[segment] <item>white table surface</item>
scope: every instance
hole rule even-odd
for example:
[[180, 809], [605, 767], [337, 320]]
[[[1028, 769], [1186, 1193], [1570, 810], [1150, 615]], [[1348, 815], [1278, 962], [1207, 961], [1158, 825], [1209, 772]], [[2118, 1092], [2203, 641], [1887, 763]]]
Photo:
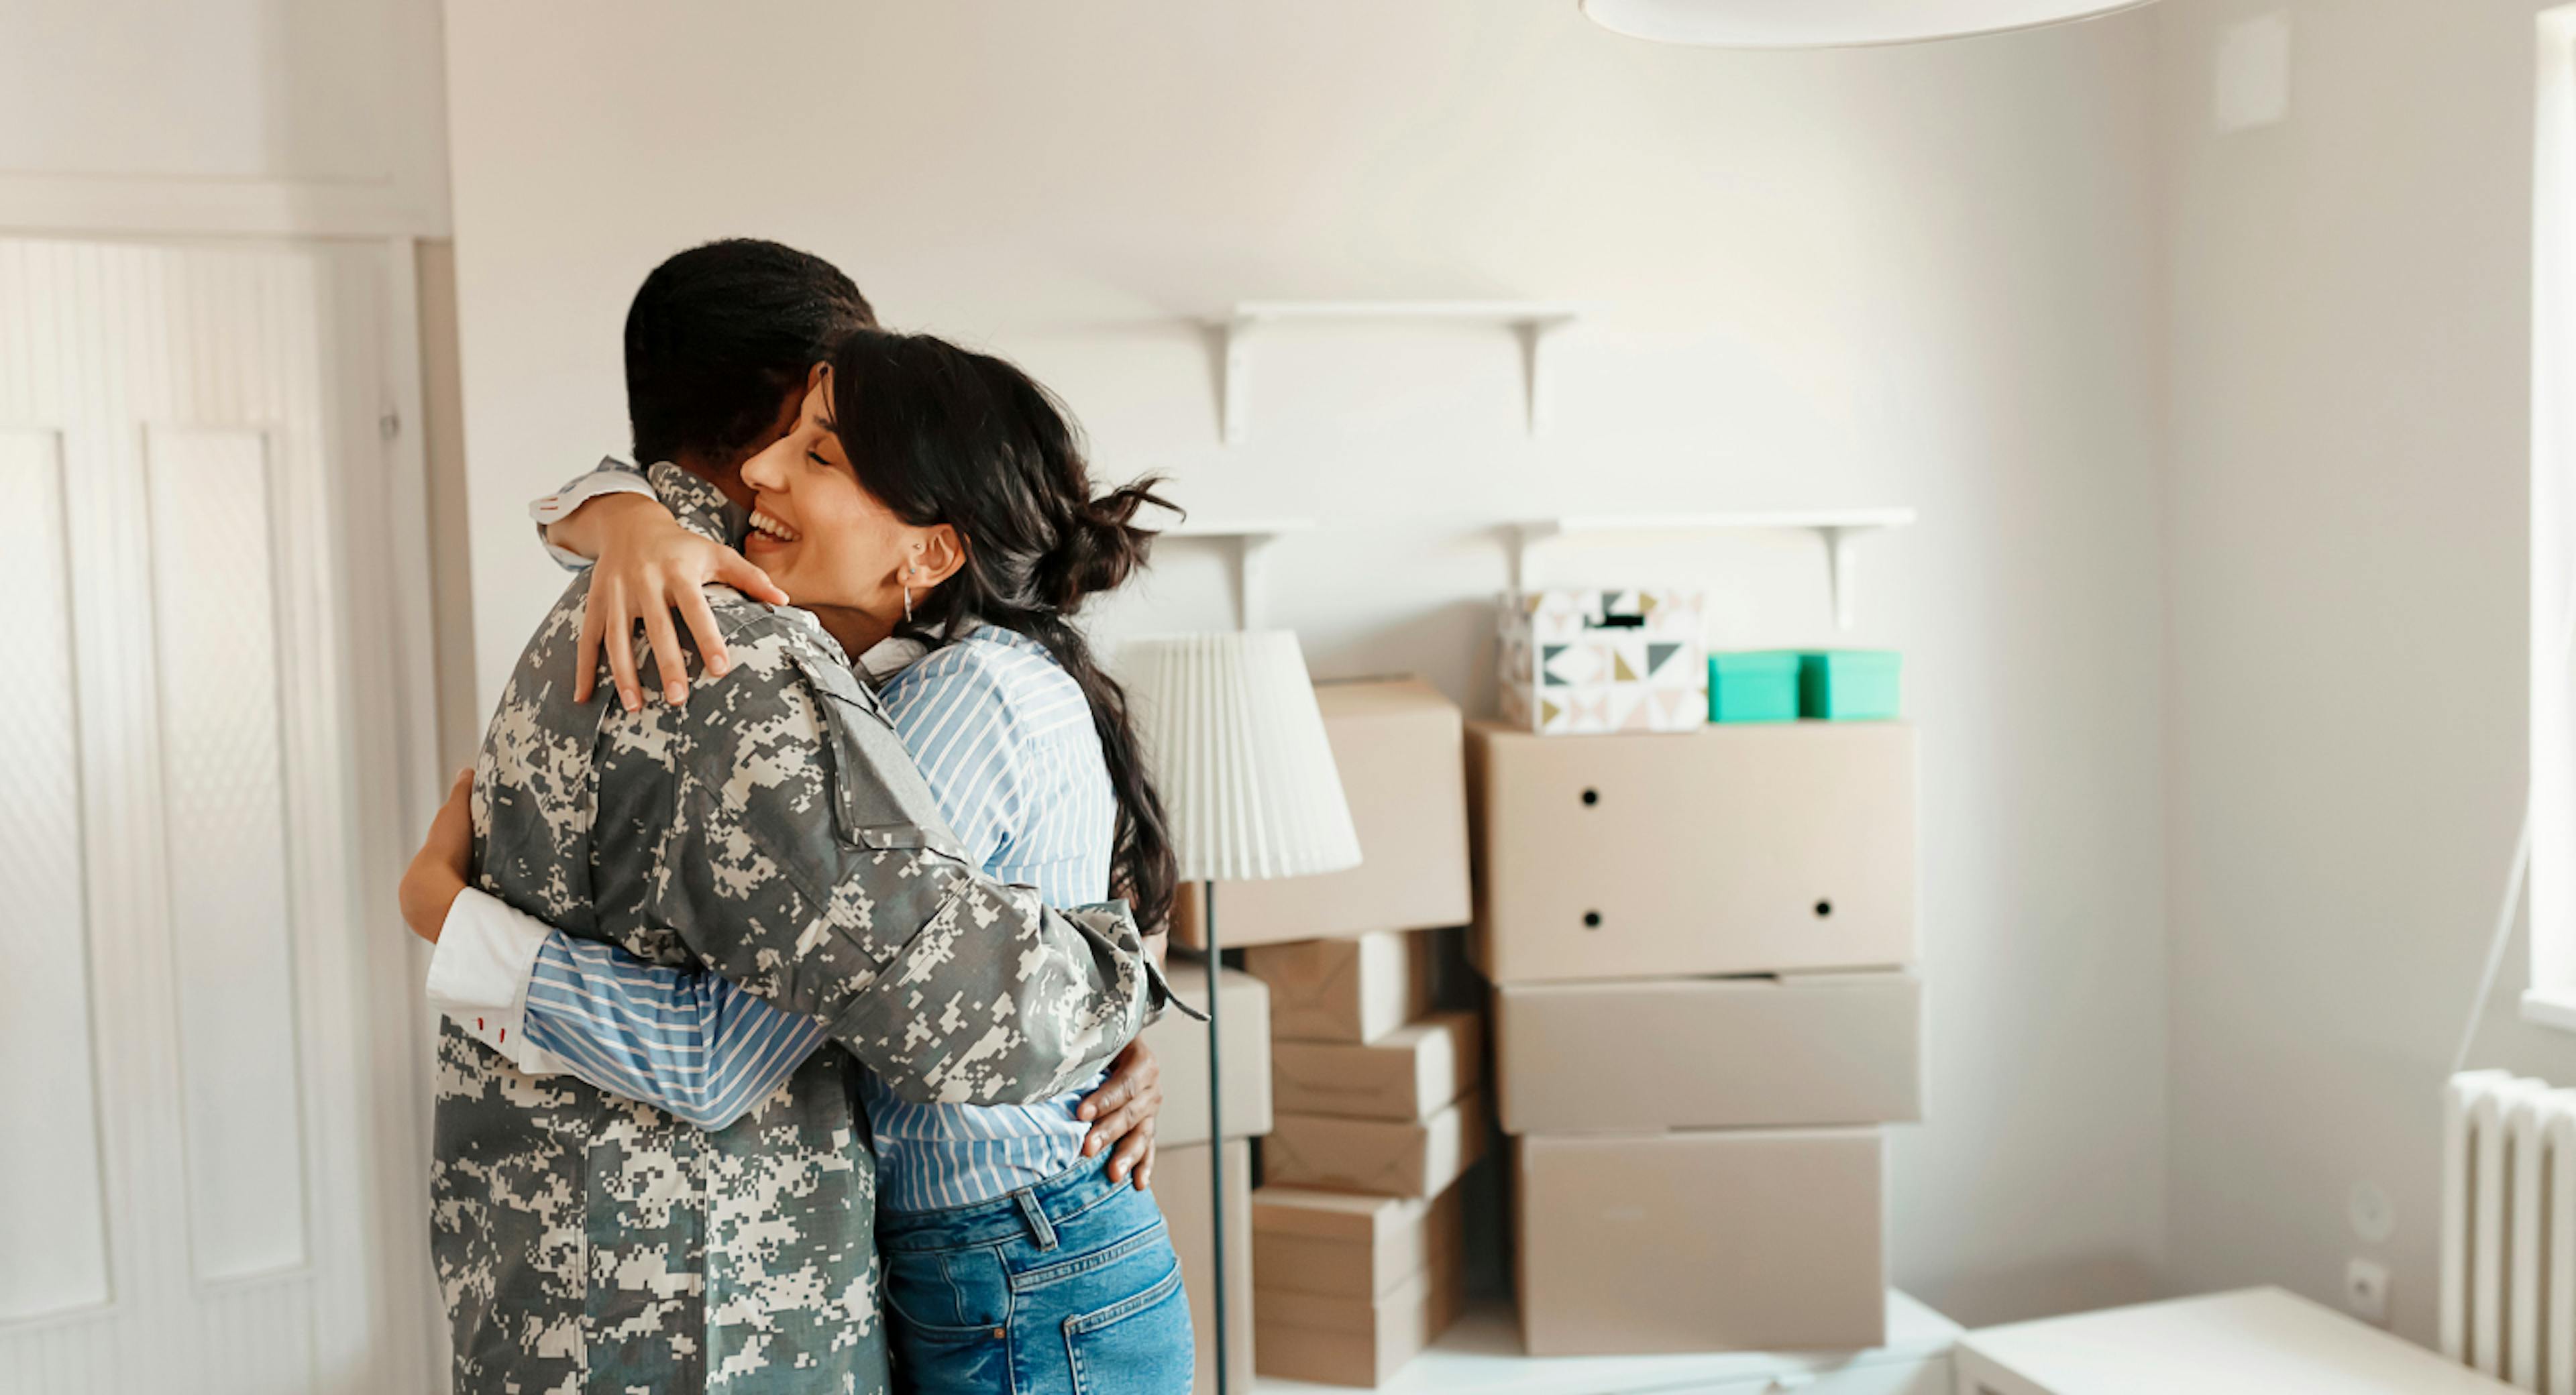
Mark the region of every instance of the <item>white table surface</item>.
[[[1377, 1390], [1400, 1395], [1636, 1395], [1769, 1376], [1825, 1373], [1851, 1365], [1918, 1359], [1947, 1352], [1963, 1329], [1909, 1296], [1889, 1290], [1889, 1345], [1859, 1353], [1786, 1353], [1740, 1352], [1652, 1356], [1532, 1358], [1523, 1352], [1515, 1314], [1507, 1301], [1475, 1305], [1430, 1348]], [[1254, 1395], [1349, 1395], [1351, 1388], [1261, 1377], [1254, 1382]]]
[[2224, 1395], [2505, 1395], [2511, 1388], [2386, 1332], [2283, 1290], [2268, 1286], [1983, 1329], [1968, 1333], [1958, 1343], [1963, 1390], [1981, 1362], [1990, 1361], [2036, 1389], [2056, 1395], [2142, 1395], [2146, 1392]]

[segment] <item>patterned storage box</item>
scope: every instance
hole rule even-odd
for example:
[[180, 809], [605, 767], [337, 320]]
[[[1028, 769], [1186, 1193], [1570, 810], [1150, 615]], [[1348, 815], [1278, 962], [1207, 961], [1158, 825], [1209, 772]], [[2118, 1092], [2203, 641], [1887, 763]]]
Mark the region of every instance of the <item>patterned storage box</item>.
[[1499, 673], [1504, 720], [1543, 735], [1688, 730], [1704, 725], [1708, 716], [1707, 657], [1701, 637], [1703, 596], [1697, 591], [1549, 589], [1508, 596], [1500, 609]]

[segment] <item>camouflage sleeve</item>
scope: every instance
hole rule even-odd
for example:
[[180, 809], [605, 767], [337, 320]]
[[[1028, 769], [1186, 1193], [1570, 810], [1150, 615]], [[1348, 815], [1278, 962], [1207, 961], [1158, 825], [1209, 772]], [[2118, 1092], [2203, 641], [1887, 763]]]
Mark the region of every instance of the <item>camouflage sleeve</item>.
[[874, 699], [836, 663], [806, 654], [776, 633], [745, 632], [728, 639], [737, 664], [723, 679], [700, 680], [674, 732], [677, 805], [654, 872], [652, 919], [675, 930], [706, 965], [774, 1004], [815, 1017], [902, 1096], [928, 1102], [1025, 1104], [1083, 1081], [1143, 1028], [1167, 993], [1125, 906], [1113, 904], [1063, 914], [1044, 907], [1033, 890], [994, 882], [969, 866]]

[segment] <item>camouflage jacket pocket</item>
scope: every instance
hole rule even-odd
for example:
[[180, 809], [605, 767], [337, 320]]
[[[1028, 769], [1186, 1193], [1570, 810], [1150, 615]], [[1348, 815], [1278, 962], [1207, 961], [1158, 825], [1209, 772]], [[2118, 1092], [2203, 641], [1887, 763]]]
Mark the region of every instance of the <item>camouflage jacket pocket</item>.
[[972, 864], [966, 846], [944, 823], [931, 792], [876, 695], [849, 668], [799, 648], [794, 656], [816, 696], [826, 734], [825, 752], [836, 827], [845, 843], [877, 851], [926, 850]]

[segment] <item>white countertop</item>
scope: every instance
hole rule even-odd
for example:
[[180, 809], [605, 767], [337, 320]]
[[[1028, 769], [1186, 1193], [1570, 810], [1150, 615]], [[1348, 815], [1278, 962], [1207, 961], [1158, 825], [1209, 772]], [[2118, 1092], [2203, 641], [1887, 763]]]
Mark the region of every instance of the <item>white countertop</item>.
[[2280, 1289], [2268, 1286], [1977, 1330], [1959, 1339], [1961, 1375], [1975, 1377], [2002, 1395], [2130, 1395], [2181, 1391], [2210, 1395], [2505, 1395], [2511, 1388], [2390, 1334]]
[[[1435, 1344], [1377, 1390], [1398, 1395], [1632, 1395], [1765, 1377], [1820, 1374], [1850, 1366], [1919, 1359], [1947, 1352], [1963, 1329], [1909, 1296], [1889, 1290], [1889, 1344], [1863, 1352], [1734, 1352], [1659, 1356], [1531, 1358], [1523, 1352], [1515, 1314], [1506, 1301], [1473, 1305]], [[1350, 1388], [1261, 1377], [1254, 1382], [1254, 1395], [1347, 1395]]]

